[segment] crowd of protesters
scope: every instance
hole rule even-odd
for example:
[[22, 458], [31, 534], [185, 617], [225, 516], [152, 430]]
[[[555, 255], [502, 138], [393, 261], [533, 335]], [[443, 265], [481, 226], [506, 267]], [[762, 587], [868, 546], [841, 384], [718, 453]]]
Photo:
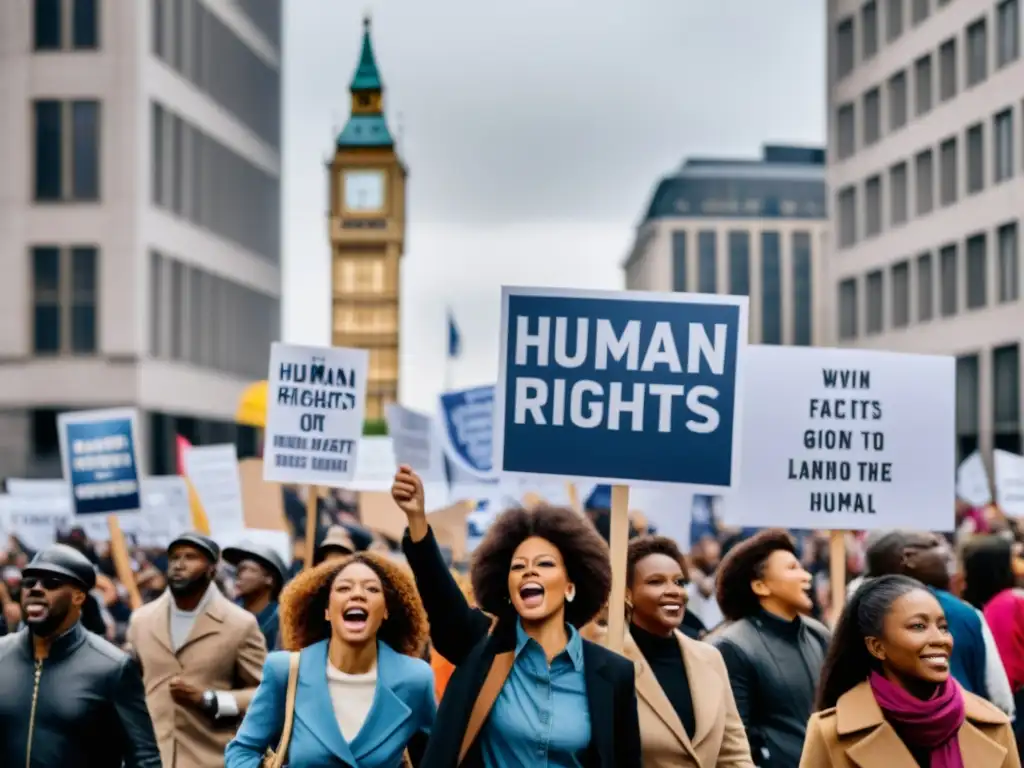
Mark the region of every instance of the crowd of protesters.
[[[80, 529], [61, 533], [58, 544], [35, 553], [11, 536], [0, 558], [0, 754], [1, 765], [196, 768], [278, 766], [654, 766], [973, 768], [1021, 765], [1014, 731], [1024, 690], [1024, 535], [999, 509], [958, 509], [955, 535], [892, 530], [846, 536], [847, 602], [842, 612], [831, 605], [829, 533], [728, 529], [705, 498], [704, 514], [695, 514], [687, 553], [635, 516], [627, 558], [626, 636], [621, 654], [606, 650], [610, 582], [608, 510], [512, 509], [497, 517], [469, 563], [456, 563], [438, 546], [425, 516], [422, 483], [404, 467], [397, 473], [392, 496], [409, 520], [404, 540], [392, 541], [364, 527], [344, 493], [322, 501], [313, 569], [303, 570], [304, 544], [299, 536], [292, 563], [256, 543], [222, 549], [202, 533], [183, 532], [165, 549], [132, 548], [132, 569], [145, 605], [133, 612], [105, 544], [90, 542]], [[285, 511], [294, 531], [305, 531], [305, 505], [287, 489]]]

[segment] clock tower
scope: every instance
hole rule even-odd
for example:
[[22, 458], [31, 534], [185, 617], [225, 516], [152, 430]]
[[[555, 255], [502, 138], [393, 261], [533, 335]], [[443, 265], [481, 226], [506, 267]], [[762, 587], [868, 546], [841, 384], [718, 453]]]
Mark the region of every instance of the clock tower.
[[332, 257], [332, 345], [369, 349], [366, 420], [383, 420], [385, 405], [398, 400], [399, 357], [399, 271], [405, 236], [405, 203], [407, 170], [399, 157], [384, 114], [383, 85], [375, 59], [371, 36], [370, 17], [365, 18], [361, 54], [350, 85], [351, 115], [335, 142], [334, 154], [329, 164], [329, 233]]

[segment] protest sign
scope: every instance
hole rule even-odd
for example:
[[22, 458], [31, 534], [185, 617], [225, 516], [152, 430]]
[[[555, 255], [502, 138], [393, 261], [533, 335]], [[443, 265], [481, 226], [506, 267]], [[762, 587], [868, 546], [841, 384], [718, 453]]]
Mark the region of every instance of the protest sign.
[[28, 550], [39, 550], [54, 545], [58, 532], [68, 532], [73, 524], [68, 495], [55, 496], [20, 496], [4, 493], [0, 498], [0, 529], [8, 535], [14, 535]]
[[58, 431], [64, 479], [69, 481], [75, 516], [83, 516], [138, 512], [141, 508], [140, 480], [141, 474], [138, 447], [137, 412], [133, 409], [112, 409], [108, 410], [65, 412], [58, 415]]
[[1002, 512], [1007, 516], [1016, 517], [1024, 516], [1024, 457], [1005, 451], [997, 449], [993, 453], [994, 463], [994, 476], [996, 491], [996, 501]]
[[389, 436], [392, 442], [394, 457], [397, 464], [408, 465], [418, 473], [425, 483], [444, 481], [443, 451], [434, 419], [427, 415], [397, 404], [390, 404], [385, 409]]
[[868, 350], [767, 346], [751, 346], [747, 351], [743, 453], [743, 477], [737, 490], [727, 498], [730, 525], [805, 529], [858, 530], [900, 528], [951, 531], [954, 525], [954, 472], [955, 365], [952, 357], [904, 354]]
[[743, 350], [747, 339], [747, 297], [673, 293], [616, 292], [504, 287], [502, 291], [502, 335], [494, 413], [494, 467], [500, 472], [553, 475], [569, 479], [584, 477], [612, 484], [688, 484], [712, 493], [733, 486], [738, 478]]
[[495, 387], [488, 385], [441, 394], [439, 411], [444, 453], [456, 468], [478, 480], [493, 481], [498, 478], [493, 466], [494, 407]]
[[982, 456], [979, 451], [974, 451], [961, 462], [956, 472], [956, 494], [958, 498], [974, 507], [982, 507], [992, 503], [992, 495], [987, 470]]
[[358, 445], [363, 426], [368, 363], [368, 351], [360, 349], [298, 346], [276, 342], [272, 345], [268, 387], [267, 424], [264, 453], [264, 477], [268, 482], [293, 483], [342, 488], [355, 477]]
[[204, 446], [189, 446], [183, 453], [186, 475], [192, 484], [205, 512], [211, 535], [215, 537], [244, 529], [245, 523], [236, 447], [233, 443]]

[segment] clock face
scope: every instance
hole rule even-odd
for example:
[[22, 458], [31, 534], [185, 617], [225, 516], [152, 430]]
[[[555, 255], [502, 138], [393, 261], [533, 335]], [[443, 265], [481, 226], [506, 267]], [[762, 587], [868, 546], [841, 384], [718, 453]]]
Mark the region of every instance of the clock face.
[[345, 208], [351, 212], [378, 212], [384, 208], [385, 192], [385, 174], [381, 171], [349, 171], [344, 174], [344, 196]]

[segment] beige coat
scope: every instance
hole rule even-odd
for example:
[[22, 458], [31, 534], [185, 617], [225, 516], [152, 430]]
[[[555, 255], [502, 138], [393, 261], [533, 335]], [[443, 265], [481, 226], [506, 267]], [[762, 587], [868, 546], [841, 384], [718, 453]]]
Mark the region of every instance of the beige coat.
[[716, 648], [708, 644], [690, 639], [677, 630], [676, 635], [687, 673], [695, 716], [695, 732], [692, 740], [688, 737], [676, 712], [632, 638], [627, 632], [624, 647], [624, 654], [634, 662], [642, 749], [643, 768], [753, 768], [749, 745], [736, 705], [722, 656]]
[[223, 768], [225, 748], [234, 735], [240, 720], [236, 718], [226, 718], [215, 722], [202, 713], [175, 703], [170, 694], [169, 681], [177, 675], [204, 690], [231, 691], [238, 702], [240, 713], [244, 713], [260, 681], [267, 652], [265, 640], [253, 615], [232, 603], [213, 586], [214, 594], [198, 617], [186, 642], [176, 653], [172, 650], [170, 627], [171, 596], [168, 592], [134, 613], [126, 636], [142, 667], [147, 703], [154, 726], [164, 768]]
[[[813, 714], [808, 724], [800, 768], [918, 768], [918, 764], [893, 728], [884, 717], [866, 680], [842, 696], [835, 707]], [[1012, 730], [1007, 716], [991, 704], [965, 691], [966, 718], [957, 738], [965, 768], [1019, 768], [1020, 764]]]

